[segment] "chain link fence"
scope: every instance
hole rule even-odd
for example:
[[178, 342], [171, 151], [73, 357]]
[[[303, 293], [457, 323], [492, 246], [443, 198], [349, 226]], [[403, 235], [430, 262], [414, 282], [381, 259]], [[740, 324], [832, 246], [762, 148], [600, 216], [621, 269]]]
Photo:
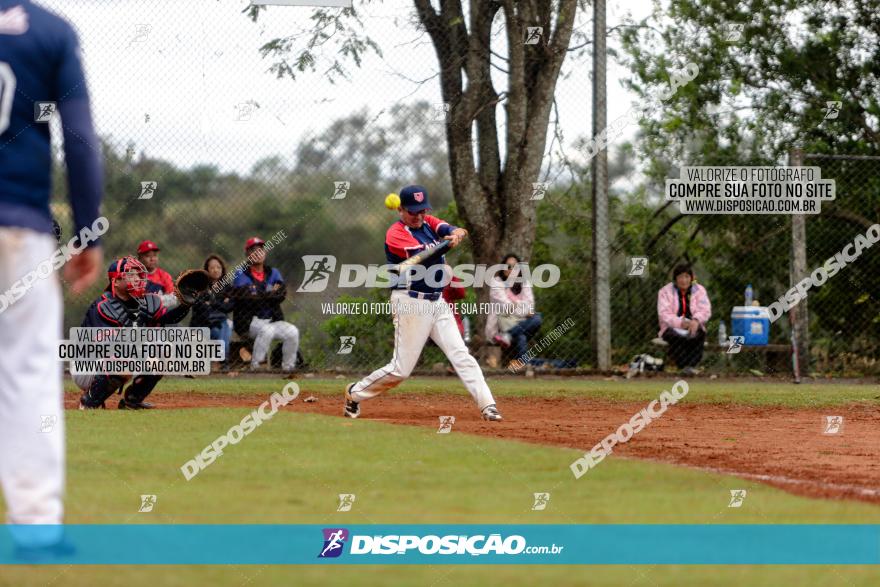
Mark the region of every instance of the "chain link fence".
[[[388, 289], [340, 286], [343, 265], [384, 265], [383, 236], [398, 214], [383, 207], [385, 195], [413, 182], [426, 186], [436, 215], [453, 223], [461, 221], [452, 194], [446, 146], [448, 112], [431, 77], [437, 64], [429, 44], [390, 43], [383, 56], [366, 62], [347, 82], [330, 84], [319, 75], [277, 81], [257, 49], [270, 38], [307, 25], [307, 12], [277, 12], [255, 24], [241, 14], [244, 4], [143, 2], [96, 7], [92, 2], [40, 2], [70, 19], [80, 34], [97, 127], [103, 138], [106, 184], [104, 212], [111, 224], [103, 243], [107, 259], [135, 253], [142, 240], [158, 245], [158, 265], [174, 276], [186, 268], [201, 268], [210, 254], [223, 258], [226, 273], [246, 262], [245, 242], [256, 235], [271, 244], [265, 263], [279, 270], [287, 286], [282, 315], [299, 330], [303, 368], [313, 370], [369, 371], [387, 362], [394, 348], [391, 315], [368, 309], [389, 299]], [[790, 288], [791, 228], [788, 216], [682, 216], [663, 200], [662, 189], [641, 172], [633, 148], [612, 146], [610, 157], [611, 318], [613, 362], [624, 368], [634, 354], [664, 352], [650, 342], [658, 335], [657, 294], [678, 262], [693, 262], [699, 282], [706, 287], [714, 308], [707, 339], [716, 343], [719, 325], [741, 301], [748, 283], [764, 306]], [[590, 82], [586, 75], [569, 75], [584, 63], [572, 60], [561, 80], [541, 179], [533, 195], [538, 233], [533, 252], [497, 250], [498, 264], [515, 252], [532, 266], [558, 265], [562, 278], [554, 287], [535, 288], [535, 308], [544, 323], [528, 342], [534, 369], [589, 370], [595, 365], [591, 335], [591, 220], [589, 159], [582, 152]], [[811, 370], [836, 374], [876, 372], [880, 323], [877, 255], [870, 251], [810, 295]], [[818, 266], [880, 218], [880, 159], [840, 158], [808, 154], [805, 164], [822, 166], [822, 176], [837, 180], [837, 201], [807, 219], [808, 267]], [[487, 340], [475, 290], [468, 287], [464, 296], [465, 339], [485, 367], [504, 369], [513, 357]], [[760, 360], [707, 351], [703, 365], [723, 372], [767, 368]], [[391, 36], [412, 6], [395, 2], [388, 8], [366, 7]], [[80, 296], [65, 295], [65, 328], [76, 326], [101, 287]], [[67, 237], [72, 223], [63, 182], [56, 179], [53, 211]], [[419, 370], [445, 373], [449, 366], [439, 349], [429, 344], [422, 355]], [[232, 358], [242, 366], [253, 343], [245, 328], [232, 335]], [[771, 343], [788, 344], [790, 333], [785, 319], [771, 327]], [[473, 263], [472, 251], [465, 245], [446, 256], [450, 264]], [[306, 281], [325, 261], [336, 267], [318, 287]], [[278, 342], [268, 368], [281, 368]], [[60, 147], [56, 145], [57, 178], [63, 173]], [[635, 259], [645, 259], [643, 270], [634, 273]], [[584, 132], [564, 133], [563, 128], [583, 128]]]
[[[853, 375], [880, 372], [880, 273], [880, 251], [872, 248], [865, 250], [809, 297], [810, 364], [817, 372]], [[841, 252], [845, 261], [856, 249], [849, 245], [880, 221], [880, 156], [815, 154], [804, 154], [804, 165], [820, 166], [823, 176], [836, 180], [837, 200], [822, 207], [822, 214], [807, 219], [806, 229], [808, 266], [811, 271]]]
[[[707, 325], [707, 345], [703, 365], [718, 372], [791, 372], [791, 315], [787, 312], [770, 326], [769, 348], [777, 357], [747, 353], [732, 357], [720, 343], [719, 330], [722, 320], [730, 336], [732, 308], [744, 305], [745, 289], [751, 284], [755, 300], [765, 307], [785, 297], [787, 291], [797, 283], [789, 277], [792, 260], [792, 216], [779, 215], [681, 215], [676, 207], [662, 201], [662, 187], [648, 184], [644, 193], [634, 192], [618, 198], [617, 234], [613, 250], [616, 257], [613, 291], [613, 334], [618, 357], [664, 349], [645, 343], [657, 334], [656, 291], [671, 279], [670, 270], [680, 262], [692, 263], [699, 283], [705, 286], [712, 304], [712, 316]], [[811, 289], [803, 302], [794, 307], [807, 314], [809, 347], [801, 359], [801, 373], [855, 376], [877, 372], [880, 283], [877, 279], [878, 258], [874, 249], [867, 249], [855, 260], [843, 263], [835, 274]], [[810, 275], [859, 237], [864, 240], [867, 230], [880, 219], [880, 157], [806, 154], [801, 164], [821, 168], [821, 178], [835, 180], [836, 200], [822, 204], [821, 214], [806, 215], [806, 275]], [[631, 276], [634, 256], [646, 258], [647, 267], [641, 276]]]
[[[388, 289], [341, 286], [344, 265], [384, 265], [384, 233], [399, 216], [384, 206], [385, 195], [413, 182], [427, 187], [434, 214], [453, 223], [461, 222], [453, 201], [446, 145], [448, 112], [435, 81], [436, 58], [414, 28], [411, 37], [384, 44], [382, 56], [368, 60], [332, 84], [320, 73], [278, 80], [259, 51], [268, 39], [311, 27], [311, 9], [274, 10], [254, 24], [244, 12], [248, 4], [143, 2], [96, 7], [92, 2], [41, 2], [71, 20], [80, 36], [97, 129], [102, 137], [106, 180], [104, 212], [111, 224], [103, 240], [107, 259], [136, 254], [144, 240], [156, 244], [159, 267], [174, 276], [184, 269], [201, 268], [212, 254], [222, 258], [225, 275], [249, 267], [244, 245], [253, 236], [267, 241], [267, 265], [280, 271], [287, 293], [280, 305], [285, 321], [295, 325], [300, 334], [301, 366], [313, 370], [369, 370], [387, 362], [393, 350], [393, 324], [387, 312], [361, 313], [359, 304], [388, 302]], [[364, 5], [373, 34], [390, 40], [413, 12], [412, 3], [394, 2], [385, 7]], [[584, 75], [560, 83], [556, 127], [583, 115], [570, 106], [585, 103], [589, 80]], [[229, 287], [218, 298], [230, 301], [231, 357], [243, 366], [253, 344], [252, 334], [234, 318], [247, 302], [236, 302]], [[89, 304], [100, 294], [101, 286], [78, 297], [65, 293], [65, 329], [78, 325]], [[56, 181], [52, 210], [67, 239], [72, 222], [63, 181]], [[573, 134], [563, 145], [560, 131], [548, 149], [547, 183], [563, 173], [556, 151], [584, 137]], [[466, 316], [466, 338], [479, 348], [485, 313]], [[437, 369], [446, 361], [437, 347], [427, 346], [420, 366]], [[308, 282], [314, 261], [336, 269], [317, 283]], [[446, 256], [451, 265], [473, 261], [467, 245]], [[269, 368], [280, 368], [280, 341], [276, 341]], [[63, 177], [62, 150], [56, 143], [56, 177]], [[476, 293], [470, 288], [461, 304], [476, 303]], [[585, 358], [574, 355], [569, 364], [576, 365]]]

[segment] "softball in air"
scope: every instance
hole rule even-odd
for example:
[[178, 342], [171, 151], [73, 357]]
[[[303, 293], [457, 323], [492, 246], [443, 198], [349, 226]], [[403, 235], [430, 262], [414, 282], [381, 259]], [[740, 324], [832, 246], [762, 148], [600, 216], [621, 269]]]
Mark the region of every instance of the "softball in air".
[[398, 194], [393, 193], [389, 193], [386, 197], [384, 201], [386, 208], [392, 210], [396, 210], [400, 205], [400, 199]]

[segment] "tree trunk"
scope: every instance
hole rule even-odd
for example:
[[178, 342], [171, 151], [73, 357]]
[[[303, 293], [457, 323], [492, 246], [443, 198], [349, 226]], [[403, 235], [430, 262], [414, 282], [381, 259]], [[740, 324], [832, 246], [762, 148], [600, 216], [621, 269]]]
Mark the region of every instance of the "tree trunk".
[[[449, 106], [447, 133], [450, 172], [455, 200], [471, 234], [475, 260], [482, 263], [495, 262], [507, 251], [514, 251], [528, 261], [535, 238], [535, 201], [531, 200], [532, 184], [538, 180], [544, 153], [553, 95], [572, 32], [577, 4], [576, 0], [560, 0], [556, 28], [552, 30], [553, 2], [548, 0], [525, 3], [512, 0], [495, 1], [475, 0], [470, 9], [470, 22], [466, 26], [460, 0], [443, 0], [439, 14], [428, 0], [414, 0], [420, 20], [431, 37], [440, 65], [440, 80], [443, 99]], [[505, 137], [499, 137], [496, 116], [496, 106], [503, 99], [492, 85], [490, 58], [491, 24], [499, 10], [503, 10], [506, 24], [509, 59], [508, 90], [505, 106], [507, 125]], [[534, 45], [524, 45], [528, 26], [544, 27], [540, 42]], [[503, 138], [506, 148], [506, 160], [501, 162], [500, 143]]]
[[[476, 0], [471, 3], [469, 24], [465, 22], [460, 0], [442, 0], [439, 14], [431, 5], [430, 0], [414, 0], [418, 16], [432, 40], [440, 66], [440, 77], [443, 100], [448, 105], [447, 136], [452, 187], [459, 212], [470, 232], [475, 262], [490, 265], [500, 262], [502, 256], [511, 251], [529, 262], [535, 236], [537, 200], [532, 200], [533, 184], [539, 180], [554, 92], [571, 37], [577, 6], [576, 0], [557, 0], [558, 11], [553, 29], [554, 1]], [[492, 85], [490, 59], [491, 25], [499, 10], [504, 12], [509, 53], [508, 94], [501, 97]], [[505, 136], [499, 136], [496, 115], [497, 104], [504, 99], [507, 123]], [[543, 27], [539, 43], [525, 45], [527, 27]], [[486, 301], [488, 288], [478, 288], [479, 300]], [[504, 140], [506, 158], [502, 163], [500, 143]]]

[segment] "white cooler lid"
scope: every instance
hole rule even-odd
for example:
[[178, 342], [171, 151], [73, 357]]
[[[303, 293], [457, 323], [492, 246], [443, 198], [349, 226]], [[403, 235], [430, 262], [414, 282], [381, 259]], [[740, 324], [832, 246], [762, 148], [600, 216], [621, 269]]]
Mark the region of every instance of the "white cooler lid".
[[770, 314], [767, 307], [757, 306], [736, 306], [732, 308], [731, 317], [739, 319], [744, 318], [770, 319]]

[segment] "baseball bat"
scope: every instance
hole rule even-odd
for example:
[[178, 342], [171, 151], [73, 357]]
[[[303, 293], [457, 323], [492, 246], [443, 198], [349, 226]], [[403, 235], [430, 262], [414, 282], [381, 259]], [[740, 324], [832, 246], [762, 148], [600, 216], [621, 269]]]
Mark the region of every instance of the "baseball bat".
[[440, 254], [447, 250], [452, 242], [448, 240], [445, 240], [439, 244], [432, 247], [428, 247], [418, 253], [398, 264], [395, 268], [398, 271], [400, 271], [414, 265], [420, 264], [435, 255]]

